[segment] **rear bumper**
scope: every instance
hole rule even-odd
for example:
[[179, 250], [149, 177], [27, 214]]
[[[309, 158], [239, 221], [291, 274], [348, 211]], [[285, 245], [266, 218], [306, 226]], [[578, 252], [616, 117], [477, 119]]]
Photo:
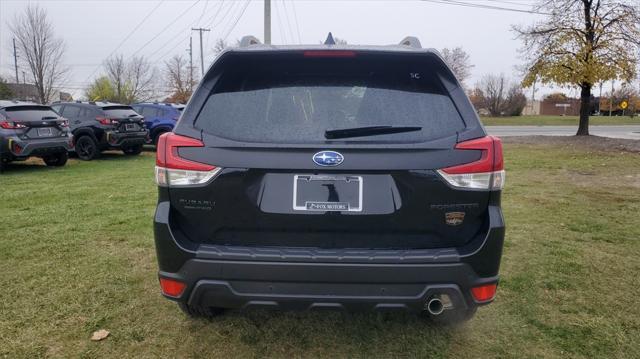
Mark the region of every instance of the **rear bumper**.
[[434, 250], [408, 250], [404, 251], [275, 249], [240, 247], [196, 246], [182, 240], [180, 233], [172, 231], [168, 224], [168, 202], [161, 202], [158, 206], [155, 219], [155, 238], [161, 277], [183, 281], [187, 286], [181, 296], [167, 298], [193, 305], [232, 308], [262, 307], [284, 309], [310, 309], [327, 308], [351, 310], [382, 310], [399, 309], [412, 312], [422, 312], [427, 301], [435, 295], [448, 294], [455, 308], [469, 308], [490, 302], [477, 303], [470, 294], [471, 287], [497, 282], [504, 232], [504, 225], [499, 207], [490, 207], [491, 224], [486, 236], [472, 241], [466, 247]]
[[141, 145], [145, 144], [148, 136], [148, 132], [146, 131], [130, 132], [105, 132], [106, 142], [110, 148], [120, 148]]
[[2, 145], [3, 151], [6, 155], [17, 158], [35, 156], [44, 156], [68, 151], [73, 148], [73, 144], [72, 137], [60, 137], [41, 139], [34, 139], [24, 140], [17, 137], [9, 137], [4, 139]]

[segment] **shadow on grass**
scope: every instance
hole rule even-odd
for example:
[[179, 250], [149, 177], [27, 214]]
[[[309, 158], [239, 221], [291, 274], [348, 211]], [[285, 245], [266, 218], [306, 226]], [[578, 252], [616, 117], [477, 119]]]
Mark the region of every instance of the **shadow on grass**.
[[58, 169], [61, 167], [50, 167], [45, 165], [41, 160], [30, 159], [27, 161], [12, 162], [5, 164], [5, 168], [3, 174], [7, 175], [15, 173], [34, 173], [38, 171], [45, 171]]
[[227, 331], [234, 331], [240, 341], [253, 349], [258, 356], [270, 356], [277, 352], [288, 351], [293, 355], [320, 353], [327, 356], [332, 352], [339, 356], [352, 354], [377, 357], [396, 356], [406, 357], [446, 356], [453, 338], [465, 332], [464, 326], [448, 327], [437, 325], [420, 316], [401, 312], [371, 313], [350, 313], [330, 311], [286, 312], [277, 311], [247, 310], [245, 311], [230, 311], [210, 321], [197, 319], [187, 319], [191, 324], [204, 327], [220, 333], [224, 336]]

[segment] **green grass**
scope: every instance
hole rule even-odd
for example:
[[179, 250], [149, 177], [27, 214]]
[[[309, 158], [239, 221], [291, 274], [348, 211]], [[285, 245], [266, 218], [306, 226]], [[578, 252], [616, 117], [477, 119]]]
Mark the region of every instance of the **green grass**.
[[[508, 227], [498, 296], [494, 304], [480, 309], [475, 319], [459, 329], [436, 328], [413, 316], [382, 314], [233, 312], [211, 322], [186, 319], [174, 304], [159, 296], [152, 232], [155, 190], [152, 180], [153, 158], [149, 152], [134, 158], [113, 154], [92, 162], [71, 161], [65, 168], [53, 169], [27, 164], [13, 165], [0, 181], [0, 358], [69, 357], [390, 357], [480, 358], [484, 357], [543, 358], [640, 358], [640, 280], [640, 155], [623, 152], [595, 152], [573, 147], [506, 144], [507, 186], [504, 193], [504, 212]], [[104, 328], [112, 335], [102, 342], [90, 342], [91, 332]]]
[[[515, 116], [513, 117], [481, 117], [482, 123], [487, 126], [506, 125], [525, 125], [544, 126], [561, 125], [578, 126], [578, 116]], [[590, 125], [640, 125], [640, 116], [633, 117], [625, 116], [590, 116]]]

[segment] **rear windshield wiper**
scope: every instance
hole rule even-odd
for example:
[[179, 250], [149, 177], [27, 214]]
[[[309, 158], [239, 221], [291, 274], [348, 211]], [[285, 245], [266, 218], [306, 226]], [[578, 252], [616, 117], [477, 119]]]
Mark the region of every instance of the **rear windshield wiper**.
[[423, 127], [415, 126], [369, 126], [367, 127], [362, 127], [331, 130], [326, 130], [324, 135], [326, 139], [335, 139], [357, 137], [373, 136], [377, 135], [392, 134], [399, 133], [420, 131]]

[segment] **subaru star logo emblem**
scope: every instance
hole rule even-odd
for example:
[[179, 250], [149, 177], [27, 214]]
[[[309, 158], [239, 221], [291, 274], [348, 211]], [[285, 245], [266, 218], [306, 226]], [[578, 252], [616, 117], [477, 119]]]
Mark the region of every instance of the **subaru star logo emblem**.
[[317, 165], [322, 166], [336, 166], [342, 163], [344, 159], [343, 155], [337, 152], [333, 151], [322, 151], [317, 153], [313, 155], [313, 160]]

